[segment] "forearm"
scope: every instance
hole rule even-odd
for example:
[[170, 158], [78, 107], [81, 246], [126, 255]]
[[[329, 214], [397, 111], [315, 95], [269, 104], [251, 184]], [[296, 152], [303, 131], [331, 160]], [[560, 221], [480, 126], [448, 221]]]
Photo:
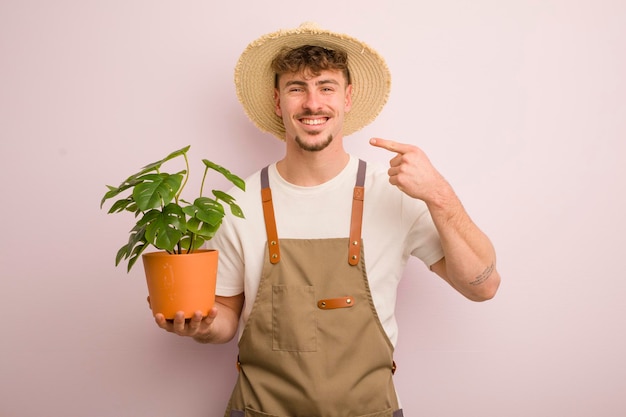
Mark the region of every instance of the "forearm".
[[444, 253], [443, 259], [431, 266], [432, 270], [438, 274], [469, 299], [479, 301], [493, 298], [501, 280], [496, 270], [494, 247], [485, 234], [473, 223], [450, 185], [434, 167], [423, 151], [416, 146], [400, 143], [379, 138], [371, 138], [370, 144], [397, 153], [391, 160], [388, 172], [390, 184], [394, 185], [410, 197], [424, 201], [428, 207], [440, 237]]
[[473, 222], [449, 184], [445, 183], [433, 198], [426, 202], [440, 236], [445, 261], [432, 269], [465, 296], [473, 301], [482, 301], [492, 298], [498, 289], [500, 278], [496, 268], [496, 257], [494, 247], [489, 239]]

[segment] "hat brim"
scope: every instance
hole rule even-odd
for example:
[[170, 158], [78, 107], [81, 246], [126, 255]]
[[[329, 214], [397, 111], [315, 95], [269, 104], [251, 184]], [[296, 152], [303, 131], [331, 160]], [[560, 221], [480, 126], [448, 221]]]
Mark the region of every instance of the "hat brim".
[[359, 130], [373, 121], [387, 102], [391, 85], [390, 72], [383, 58], [374, 50], [364, 43], [350, 36], [334, 33], [309, 24], [304, 24], [298, 28], [290, 30], [281, 30], [265, 35], [249, 44], [240, 57], [235, 69], [235, 81], [237, 97], [242, 104], [247, 115], [261, 131], [268, 132], [285, 141], [285, 129], [281, 118], [276, 115], [273, 96], [275, 75], [271, 68], [271, 61], [284, 47], [293, 48], [305, 45], [314, 45], [336, 50], [342, 50], [348, 54], [348, 63], [352, 84], [352, 107], [345, 117], [342, 135], [346, 136]]

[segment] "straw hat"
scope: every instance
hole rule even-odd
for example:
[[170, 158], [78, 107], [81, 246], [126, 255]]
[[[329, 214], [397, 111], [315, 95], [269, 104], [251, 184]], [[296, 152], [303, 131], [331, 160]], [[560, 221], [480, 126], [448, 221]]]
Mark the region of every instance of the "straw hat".
[[248, 116], [260, 130], [271, 133], [281, 140], [285, 140], [285, 129], [281, 118], [275, 114], [273, 96], [275, 75], [271, 69], [271, 61], [284, 46], [293, 48], [305, 45], [313, 45], [342, 50], [348, 54], [348, 66], [353, 86], [351, 111], [345, 115], [343, 132], [346, 136], [362, 128], [373, 121], [383, 108], [389, 95], [391, 82], [389, 70], [383, 58], [374, 50], [364, 43], [352, 37], [322, 29], [313, 23], [305, 23], [296, 29], [282, 30], [265, 35], [249, 44], [240, 57], [235, 69], [235, 81], [237, 96]]

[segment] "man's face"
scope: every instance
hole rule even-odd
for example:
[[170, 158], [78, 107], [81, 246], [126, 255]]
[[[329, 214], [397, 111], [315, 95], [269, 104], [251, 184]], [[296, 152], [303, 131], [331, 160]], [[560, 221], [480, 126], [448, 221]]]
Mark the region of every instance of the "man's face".
[[274, 97], [276, 114], [282, 118], [286, 132], [286, 141], [295, 140], [302, 149], [309, 151], [318, 151], [323, 149], [331, 143], [333, 139], [341, 136], [345, 114], [350, 110], [352, 86], [346, 86], [346, 81], [341, 71], [329, 71], [322, 71], [317, 77], [306, 73], [290, 73], [281, 75], [279, 79], [279, 85]]

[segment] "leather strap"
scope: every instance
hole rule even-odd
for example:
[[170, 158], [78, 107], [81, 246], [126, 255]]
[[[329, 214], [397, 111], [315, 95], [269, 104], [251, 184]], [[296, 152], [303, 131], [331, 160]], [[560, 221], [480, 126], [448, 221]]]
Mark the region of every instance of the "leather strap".
[[358, 264], [360, 260], [361, 248], [362, 242], [361, 235], [363, 211], [365, 174], [366, 170], [366, 164], [363, 160], [359, 160], [359, 164], [356, 183], [353, 194], [353, 199], [350, 230], [349, 245], [349, 256], [348, 261], [350, 265], [354, 266]]
[[324, 310], [340, 308], [348, 308], [354, 306], [354, 298], [349, 296], [345, 296], [347, 297], [343, 297], [328, 299], [323, 299], [318, 301], [317, 304], [318, 308]]
[[[364, 196], [364, 187], [366, 168], [366, 164], [364, 160], [359, 160], [356, 183], [353, 193], [353, 199], [350, 229], [348, 261], [350, 265], [355, 266], [360, 262], [360, 258], [362, 242], [361, 238]], [[262, 203], [268, 241], [269, 260], [273, 264], [280, 262], [280, 250], [275, 218], [270, 187], [269, 188], [268, 167], [266, 166], [261, 171], [261, 191]]]
[[277, 231], [271, 192], [269, 187], [268, 170], [267, 166], [261, 170], [261, 190], [262, 204], [266, 228], [269, 255], [269, 259], [272, 264], [277, 264], [280, 260], [280, 251]]

